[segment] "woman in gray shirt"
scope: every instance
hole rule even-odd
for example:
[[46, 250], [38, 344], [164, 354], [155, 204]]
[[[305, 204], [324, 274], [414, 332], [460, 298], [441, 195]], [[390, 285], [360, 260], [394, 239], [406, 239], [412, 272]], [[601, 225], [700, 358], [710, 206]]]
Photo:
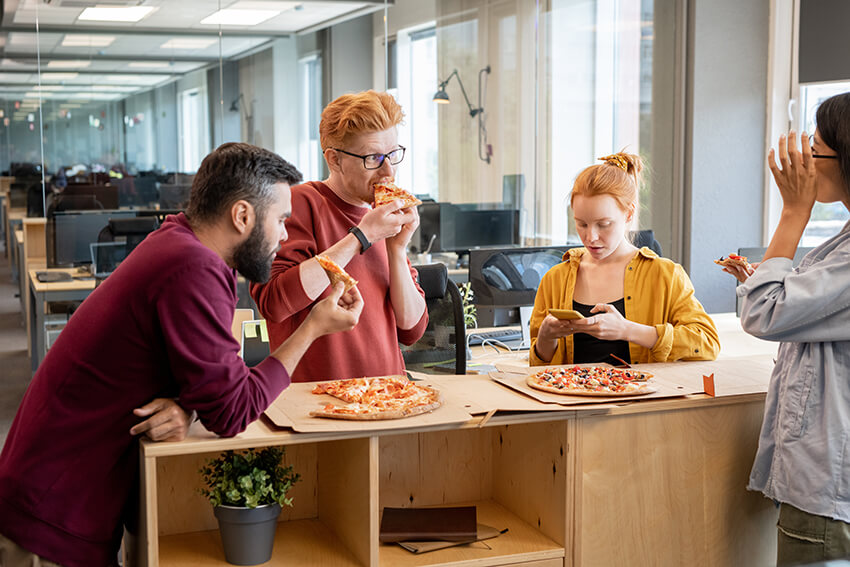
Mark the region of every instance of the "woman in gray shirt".
[[780, 220], [762, 263], [751, 274], [739, 269], [728, 270], [745, 283], [736, 292], [743, 298], [742, 325], [747, 332], [763, 339], [781, 341], [766, 400], [765, 415], [748, 488], [760, 491], [780, 505], [777, 565], [794, 565], [850, 556], [850, 222], [840, 232], [807, 254], [797, 269], [792, 268], [793, 257], [815, 202], [841, 202], [850, 210], [850, 92], [827, 98], [816, 111], [817, 129], [811, 138], [803, 133], [799, 150], [794, 132], [779, 139], [779, 166], [771, 149], [767, 161], [784, 201]]

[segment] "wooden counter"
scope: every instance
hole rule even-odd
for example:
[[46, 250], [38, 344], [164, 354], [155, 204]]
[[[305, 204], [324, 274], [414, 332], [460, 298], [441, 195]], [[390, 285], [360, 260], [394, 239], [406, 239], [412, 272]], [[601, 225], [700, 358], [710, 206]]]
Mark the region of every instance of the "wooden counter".
[[[745, 489], [761, 426], [764, 392], [712, 398], [704, 395], [639, 402], [612, 408], [497, 414], [490, 419], [476, 417], [460, 425], [375, 432], [296, 433], [276, 429], [263, 418], [234, 439], [219, 439], [195, 423], [188, 439], [178, 443], [141, 443], [141, 530], [134, 565], [226, 565], [210, 504], [198, 494], [200, 465], [222, 450], [279, 445], [288, 447], [285, 459], [303, 478], [293, 489], [294, 508], [285, 509], [280, 519], [272, 564], [377, 566], [418, 565], [484, 566], [489, 565], [567, 566], [650, 565], [766, 565], [774, 561], [776, 510], [770, 501]], [[379, 515], [384, 506], [418, 506], [476, 504], [479, 522], [510, 531], [484, 544], [475, 544], [418, 555], [378, 542]], [[485, 378], [458, 376], [457, 380], [481, 380]]]

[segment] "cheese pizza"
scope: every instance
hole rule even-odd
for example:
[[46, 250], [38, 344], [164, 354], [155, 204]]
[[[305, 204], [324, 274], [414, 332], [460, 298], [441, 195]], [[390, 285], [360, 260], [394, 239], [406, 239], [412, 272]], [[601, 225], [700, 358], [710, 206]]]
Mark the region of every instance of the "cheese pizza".
[[657, 390], [645, 384], [653, 374], [631, 369], [621, 369], [609, 367], [585, 366], [574, 366], [566, 368], [548, 368], [527, 377], [526, 383], [532, 388], [546, 392], [564, 395], [595, 396], [603, 396], [607, 397], [643, 395], [653, 393]]
[[442, 406], [442, 398], [438, 391], [430, 387], [414, 383], [402, 376], [388, 376], [386, 377], [347, 379], [320, 383], [311, 391], [315, 394], [328, 394], [346, 403], [342, 405], [327, 403], [319, 410], [311, 411], [310, 416], [337, 419], [360, 420], [380, 420], [404, 418], [432, 411]]
[[374, 192], [374, 206], [376, 207], [390, 203], [397, 199], [403, 200], [403, 208], [419, 205], [423, 202], [403, 189], [400, 188], [388, 179], [383, 181], [373, 184]]

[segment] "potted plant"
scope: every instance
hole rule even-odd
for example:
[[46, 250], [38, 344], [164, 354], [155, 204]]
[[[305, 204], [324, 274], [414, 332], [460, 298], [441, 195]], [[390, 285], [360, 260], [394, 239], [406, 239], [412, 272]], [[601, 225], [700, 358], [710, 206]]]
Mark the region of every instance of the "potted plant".
[[292, 506], [292, 499], [286, 496], [292, 485], [300, 479], [300, 475], [293, 472], [292, 466], [283, 466], [281, 462], [285, 450], [281, 447], [267, 447], [262, 449], [250, 449], [242, 451], [227, 451], [208, 461], [200, 470], [205, 485], [199, 491], [209, 499], [214, 508], [214, 514], [218, 520], [226, 561], [236, 565], [257, 565], [270, 560], [273, 548], [277, 519], [283, 505]]
[[472, 300], [473, 298], [473, 292], [471, 288], [471, 282], [467, 282], [459, 286], [459, 289], [462, 300], [464, 319], [465, 328], [477, 328], [477, 314], [476, 307]]

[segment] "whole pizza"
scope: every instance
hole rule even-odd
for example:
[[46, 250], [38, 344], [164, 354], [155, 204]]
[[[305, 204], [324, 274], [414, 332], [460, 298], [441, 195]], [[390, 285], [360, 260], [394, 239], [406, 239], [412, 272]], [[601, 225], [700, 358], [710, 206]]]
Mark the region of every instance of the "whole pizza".
[[384, 377], [347, 379], [320, 383], [312, 390], [312, 394], [327, 394], [347, 403], [341, 404], [326, 403], [320, 410], [310, 411], [311, 416], [337, 419], [360, 420], [374, 420], [397, 419], [417, 415], [435, 410], [443, 404], [439, 391], [427, 386], [417, 384], [402, 376], [388, 376]]
[[585, 366], [574, 366], [566, 368], [548, 368], [527, 377], [526, 383], [532, 388], [546, 392], [564, 395], [597, 396], [630, 396], [654, 393], [656, 390], [646, 383], [652, 374], [631, 369], [621, 369], [609, 367]]

